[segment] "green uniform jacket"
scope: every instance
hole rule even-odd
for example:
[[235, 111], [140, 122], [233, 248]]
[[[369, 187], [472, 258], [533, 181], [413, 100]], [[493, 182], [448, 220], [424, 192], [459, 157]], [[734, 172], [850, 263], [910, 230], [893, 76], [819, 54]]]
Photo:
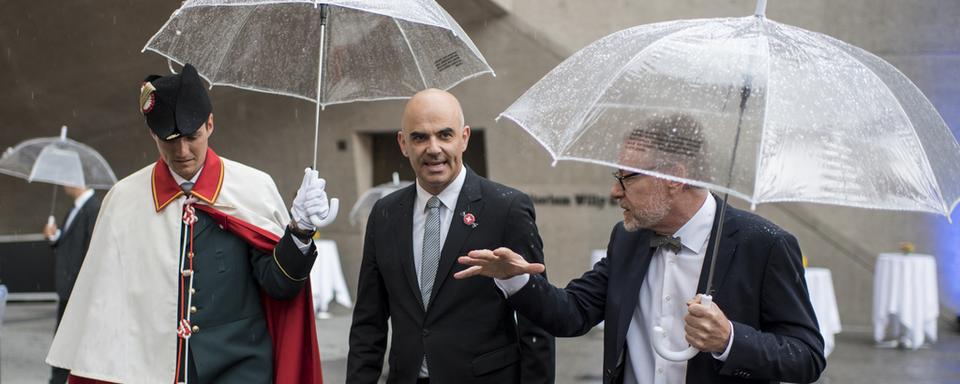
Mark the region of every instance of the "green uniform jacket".
[[312, 243], [306, 255], [299, 250], [288, 229], [272, 254], [258, 251], [239, 237], [222, 229], [205, 213], [197, 211], [198, 220], [194, 227], [194, 292], [191, 303], [179, 306], [192, 312], [191, 319], [194, 331], [189, 339], [190, 353], [190, 382], [209, 383], [270, 383], [273, 376], [273, 353], [261, 302], [261, 293], [280, 300], [291, 299], [303, 288], [316, 256], [316, 248]]

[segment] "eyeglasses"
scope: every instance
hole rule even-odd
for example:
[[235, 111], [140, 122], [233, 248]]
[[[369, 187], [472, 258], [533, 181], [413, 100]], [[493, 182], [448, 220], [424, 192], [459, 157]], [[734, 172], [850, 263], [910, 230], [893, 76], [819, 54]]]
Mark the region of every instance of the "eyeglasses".
[[641, 175], [641, 173], [632, 173], [625, 175], [621, 175], [620, 172], [616, 171], [612, 173], [612, 175], [619, 183], [623, 191], [626, 191], [626, 188], [624, 180], [626, 180], [632, 178], [636, 176]]

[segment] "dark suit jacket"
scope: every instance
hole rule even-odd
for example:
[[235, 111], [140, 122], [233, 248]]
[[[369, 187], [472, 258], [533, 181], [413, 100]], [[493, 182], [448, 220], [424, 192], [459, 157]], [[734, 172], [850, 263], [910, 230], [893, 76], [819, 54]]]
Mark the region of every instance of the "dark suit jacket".
[[[441, 253], [441, 258], [428, 310], [424, 310], [415, 269], [412, 242], [413, 230], [412, 225], [416, 186], [412, 185], [383, 198], [375, 204], [367, 224], [357, 297], [350, 334], [346, 383], [376, 383], [381, 373], [388, 332], [387, 319], [392, 323], [392, 342], [389, 357], [388, 383], [415, 383], [426, 352], [431, 382], [443, 384], [494, 383], [552, 383], [554, 376], [554, 342], [552, 337], [522, 317], [517, 318], [491, 279], [454, 280], [453, 274], [466, 268], [455, 260], [473, 249], [492, 249], [503, 246], [516, 250], [531, 262], [543, 263], [542, 244], [535, 223], [535, 215], [531, 200], [523, 193], [480, 177], [468, 170]], [[464, 213], [472, 213], [476, 219], [475, 226], [467, 226], [462, 219]]]
[[[686, 383], [814, 382], [824, 368], [823, 342], [807, 292], [799, 247], [794, 236], [754, 214], [727, 207], [714, 278], [713, 300], [734, 325], [734, 339], [727, 360], [721, 363], [708, 353], [700, 353], [688, 362]], [[582, 335], [602, 320], [606, 320], [604, 339], [604, 383], [620, 383], [623, 379], [624, 361], [629, 358], [625, 337], [639, 298], [639, 291], [654, 251], [648, 244], [653, 231], [626, 232], [621, 221], [613, 229], [606, 256], [581, 277], [570, 282], [565, 289], [554, 288], [538, 276], [534, 277], [507, 301], [522, 314], [554, 335], [566, 337]], [[699, 281], [698, 292], [704, 292], [719, 220], [719, 210], [723, 202], [717, 199], [718, 210]]]
[[57, 293], [60, 299], [58, 315], [58, 322], [61, 317], [86, 254], [99, 211], [101, 203], [101, 199], [94, 194], [80, 207], [71, 224], [68, 228], [63, 227], [66, 223], [66, 217], [61, 225], [62, 230], [61, 235], [52, 245], [55, 251], [55, 285]]

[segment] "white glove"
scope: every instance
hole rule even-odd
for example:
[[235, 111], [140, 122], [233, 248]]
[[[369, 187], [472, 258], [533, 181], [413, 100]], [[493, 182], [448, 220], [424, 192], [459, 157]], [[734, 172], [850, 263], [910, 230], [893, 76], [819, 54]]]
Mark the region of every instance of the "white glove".
[[314, 231], [325, 221], [329, 213], [330, 209], [327, 196], [325, 192], [325, 180], [319, 177], [317, 171], [307, 168], [301, 185], [294, 200], [290, 211], [297, 228], [307, 231]]

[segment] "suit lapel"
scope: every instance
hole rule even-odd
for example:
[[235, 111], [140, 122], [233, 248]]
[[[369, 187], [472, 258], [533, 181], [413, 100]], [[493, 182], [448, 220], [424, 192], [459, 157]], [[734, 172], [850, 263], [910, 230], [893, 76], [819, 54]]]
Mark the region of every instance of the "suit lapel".
[[464, 183], [457, 200], [448, 232], [442, 248], [440, 261], [438, 266], [436, 278], [432, 288], [431, 297], [436, 298], [439, 290], [446, 281], [446, 277], [455, 264], [464, 243], [470, 234], [474, 231], [475, 227], [464, 224], [463, 214], [470, 213], [476, 217], [477, 226], [482, 219], [481, 215], [484, 205], [480, 189], [480, 178], [467, 167]]
[[[724, 279], [729, 269], [730, 264], [734, 256], [737, 245], [736, 238], [732, 236], [738, 231], [737, 227], [731, 223], [730, 207], [727, 207], [727, 214], [722, 218], [719, 216], [725, 203], [716, 196], [711, 194], [716, 201], [717, 208], [707, 250], [701, 271], [697, 291], [699, 293], [707, 293], [714, 296], [717, 292], [717, 288], [721, 286]], [[710, 266], [716, 241], [720, 241], [714, 273], [714, 276], [710, 293], [706, 292]], [[724, 220], [723, 232], [722, 236], [717, 237], [717, 231], [721, 218]]]
[[415, 206], [416, 192], [416, 185], [411, 185], [404, 190], [398, 209], [398, 214], [393, 216], [389, 224], [396, 232], [394, 237], [397, 243], [395, 250], [400, 259], [401, 269], [414, 296], [422, 309], [423, 304], [414, 262], [414, 254], [412, 238], [413, 236], [413, 211]]
[[69, 210], [63, 220], [63, 224], [64, 226], [61, 237], [64, 237], [71, 233], [76, 226], [76, 225], [85, 213], [84, 211], [85, 209], [93, 198], [93, 195], [79, 207], [76, 207], [76, 212], [74, 215], [73, 221], [71, 221], [67, 227], [67, 221], [71, 212], [74, 211], [72, 207], [70, 211]]
[[[61, 236], [61, 238], [65, 238], [67, 234], [71, 232], [74, 226], [72, 221], [68, 227], [67, 223], [70, 214], [73, 210], [73, 208], [70, 209], [72, 210], [68, 210], [62, 221], [62, 227], [63, 225]], [[77, 216], [80, 214], [79, 209], [82, 209], [77, 207], [78, 211], [76, 215]], [[73, 220], [76, 221], [76, 216]]]
[[[649, 268], [654, 249], [649, 246], [649, 241], [652, 231], [644, 231], [633, 234], [635, 241], [626, 245], [629, 249], [625, 250], [632, 255], [622, 260], [623, 264], [622, 270], [624, 274], [623, 278], [624, 285], [620, 287], [613, 287], [613, 289], [622, 290], [623, 298], [618, 314], [616, 328], [618, 349], [622, 352], [622, 348], [625, 342], [625, 337], [633, 314], [638, 304], [640, 288]], [[629, 248], [634, 248], [631, 253]], [[608, 266], [615, 268], [617, 266]]]

